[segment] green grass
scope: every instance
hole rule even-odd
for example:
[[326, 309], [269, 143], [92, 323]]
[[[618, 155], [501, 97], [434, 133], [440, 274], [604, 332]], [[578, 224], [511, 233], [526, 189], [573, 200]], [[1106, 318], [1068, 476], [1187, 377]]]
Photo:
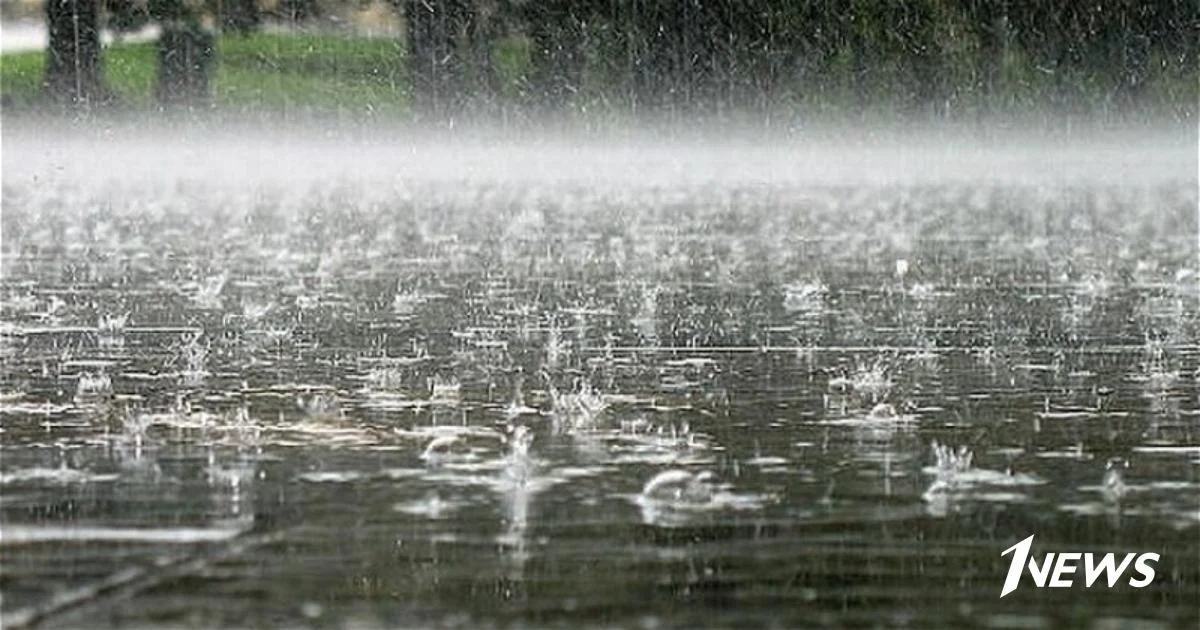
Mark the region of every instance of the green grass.
[[[218, 108], [236, 111], [272, 110], [326, 112], [353, 114], [402, 114], [408, 111], [409, 91], [401, 44], [398, 40], [330, 35], [287, 34], [256, 34], [248, 36], [225, 36], [218, 39], [212, 87], [213, 102]], [[121, 104], [134, 108], [153, 107], [157, 52], [153, 43], [119, 43], [105, 49], [103, 58], [105, 82]], [[41, 84], [45, 53], [40, 51], [0, 55], [0, 95], [8, 108], [36, 108], [41, 101]]]
[[44, 60], [44, 53], [39, 52], [0, 54], [0, 95], [4, 100], [6, 106], [10, 103], [16, 106], [22, 106], [37, 98], [40, 93]]
[[[123, 103], [148, 106], [153, 103], [153, 94], [156, 66], [156, 51], [153, 43], [115, 45], [104, 52], [104, 74], [107, 84]], [[45, 56], [39, 53], [39, 58]]]
[[[348, 118], [403, 117], [409, 113], [411, 99], [404, 47], [400, 39], [293, 33], [259, 33], [246, 36], [229, 35], [218, 38], [211, 88], [215, 110], [234, 114], [335, 115]], [[961, 114], [991, 109], [1038, 112], [1043, 104], [1053, 102], [1054, 78], [1035, 70], [1030, 60], [1015, 53], [1006, 57], [997, 92], [985, 95], [968, 79], [957, 80], [954, 106]], [[106, 48], [103, 55], [105, 81], [118, 103], [117, 111], [127, 111], [135, 116], [155, 108], [156, 52], [155, 43], [120, 43]], [[786, 111], [801, 111], [811, 115], [843, 116], [860, 97], [855, 95], [853, 59], [846, 54], [831, 57], [828, 67], [771, 97]], [[6, 113], [48, 111], [41, 89], [45, 52], [36, 51], [0, 55], [0, 94]], [[1198, 88], [1187, 64], [1158, 64], [1165, 70], [1153, 74], [1145, 89], [1150, 115], [1193, 121]], [[498, 75], [501, 100], [520, 104], [532, 60], [529, 40], [514, 35], [497, 42], [493, 57]], [[618, 119], [628, 108], [621, 89], [623, 77], [604, 73], [604, 64], [594, 61], [575, 105], [591, 119], [603, 118], [607, 111]], [[887, 117], [896, 107], [889, 95], [905, 94], [906, 78], [900, 68], [886, 68], [872, 75], [870, 100], [878, 115]], [[1094, 77], [1073, 77], [1079, 91], [1075, 100], [1091, 112], [1106, 113], [1113, 86]], [[957, 71], [971, 74], [970, 60], [965, 57]]]

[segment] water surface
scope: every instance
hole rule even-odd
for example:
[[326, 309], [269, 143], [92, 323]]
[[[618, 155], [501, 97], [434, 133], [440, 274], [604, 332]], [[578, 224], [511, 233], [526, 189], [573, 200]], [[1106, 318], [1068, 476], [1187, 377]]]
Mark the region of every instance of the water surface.
[[[1200, 404], [1195, 148], [1157, 143], [1008, 148], [959, 146], [710, 146], [367, 144], [355, 150], [321, 141], [159, 143], [115, 139], [82, 141], [13, 133], [3, 157], [3, 398], [0, 405], [0, 606], [5, 627], [398, 627], [799, 627], [804, 626], [1195, 627], [1200, 576]], [[1023, 589], [999, 600], [1008, 560], [999, 553], [1032, 533], [1035, 551], [1154, 552], [1162, 555], [1151, 587]], [[645, 501], [642, 486], [664, 470], [714, 473], [712, 499], [699, 503]], [[972, 453], [969, 468], [939, 471], [933, 442]], [[533, 431], [527, 454], [510, 437], [519, 425]], [[446, 435], [458, 438], [444, 457], [426, 448]], [[1119, 486], [1104, 475], [1111, 460], [1123, 474]]]

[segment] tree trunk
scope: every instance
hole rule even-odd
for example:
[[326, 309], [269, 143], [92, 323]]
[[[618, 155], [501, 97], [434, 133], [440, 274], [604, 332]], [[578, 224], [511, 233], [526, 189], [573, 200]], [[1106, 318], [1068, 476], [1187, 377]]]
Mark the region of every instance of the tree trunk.
[[245, 34], [257, 31], [261, 23], [261, 17], [257, 0], [225, 0], [220, 4], [221, 12], [220, 20], [223, 31]]
[[458, 102], [462, 85], [463, 55], [458, 44], [460, 31], [466, 23], [469, 0], [404, 0], [404, 15], [407, 22], [409, 62], [413, 85], [413, 105], [418, 112], [439, 117], [447, 115]]
[[492, 107], [501, 91], [500, 79], [493, 58], [493, 48], [502, 33], [502, 17], [498, 4], [475, 0], [467, 3], [466, 19], [467, 57], [466, 87], [470, 90], [475, 106]]
[[528, 4], [527, 20], [530, 25], [530, 37], [533, 49], [531, 54], [533, 75], [531, 80], [535, 105], [547, 111], [559, 111], [566, 107], [579, 90], [584, 69], [583, 44], [583, 26], [578, 16], [574, 14], [571, 3], [547, 1]]
[[214, 39], [212, 35], [196, 23], [168, 23], [163, 24], [163, 31], [158, 42], [158, 79], [156, 91], [159, 102], [166, 104], [203, 105], [209, 100], [209, 76], [212, 63]]
[[102, 80], [100, 57], [99, 0], [46, 0], [46, 13], [49, 38], [44, 79], [44, 88], [51, 99], [62, 104], [86, 106], [103, 100], [106, 95]]

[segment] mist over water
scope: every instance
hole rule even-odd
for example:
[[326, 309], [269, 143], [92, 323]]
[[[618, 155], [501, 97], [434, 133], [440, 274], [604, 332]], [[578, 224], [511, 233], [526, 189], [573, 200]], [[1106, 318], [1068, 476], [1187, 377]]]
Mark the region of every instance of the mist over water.
[[[696, 126], [685, 129], [635, 125], [594, 131], [541, 132], [484, 126], [442, 131], [392, 125], [352, 126], [330, 122], [272, 130], [270, 125], [152, 124], [145, 126], [110, 125], [91, 129], [63, 130], [35, 123], [5, 130], [5, 177], [62, 177], [69, 182], [184, 181], [202, 178], [212, 187], [274, 185], [298, 189], [315, 182], [456, 180], [473, 184], [590, 184], [638, 187], [677, 186], [917, 184], [1007, 182], [1045, 185], [1102, 180], [1112, 184], [1195, 179], [1197, 170], [1196, 131], [1172, 124], [1118, 129], [1077, 124], [1075, 132], [1051, 131], [1041, 127], [1005, 131], [1002, 127], [949, 125], [916, 127], [830, 125], [799, 131]], [[119, 168], [95, 169], [97, 162]]]
[[[33, 124], [4, 130], [0, 436], [0, 609], [5, 627], [285, 626], [290, 627], [690, 627], [856, 625], [1078, 627], [1195, 627], [1200, 576], [1200, 201], [1195, 130], [1167, 127], [1060, 134], [835, 127], [780, 135], [628, 129], [611, 134], [420, 132], [403, 128], [216, 131], [205, 125], [63, 131]], [[1009, 546], [1033, 533], [1044, 551], [1159, 552], [1156, 580], [1147, 588], [1021, 589], [1000, 601]]]

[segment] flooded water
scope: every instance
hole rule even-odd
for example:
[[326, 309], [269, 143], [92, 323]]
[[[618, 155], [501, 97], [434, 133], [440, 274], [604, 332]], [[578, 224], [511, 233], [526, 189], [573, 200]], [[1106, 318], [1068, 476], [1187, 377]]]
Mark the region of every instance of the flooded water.
[[[154, 148], [136, 141], [62, 142], [10, 134], [3, 158], [3, 397], [0, 403], [0, 611], [4, 627], [800, 627], [805, 626], [1196, 627], [1200, 572], [1200, 329], [1195, 147], [1155, 143], [1026, 149], [698, 146], [665, 148], [366, 144], [355, 150], [330, 144], [214, 142]], [[1152, 584], [1037, 589], [1027, 573], [1018, 591], [999, 598], [1011, 557], [1000, 553], [1033, 534], [1033, 552], [1159, 553]]]

